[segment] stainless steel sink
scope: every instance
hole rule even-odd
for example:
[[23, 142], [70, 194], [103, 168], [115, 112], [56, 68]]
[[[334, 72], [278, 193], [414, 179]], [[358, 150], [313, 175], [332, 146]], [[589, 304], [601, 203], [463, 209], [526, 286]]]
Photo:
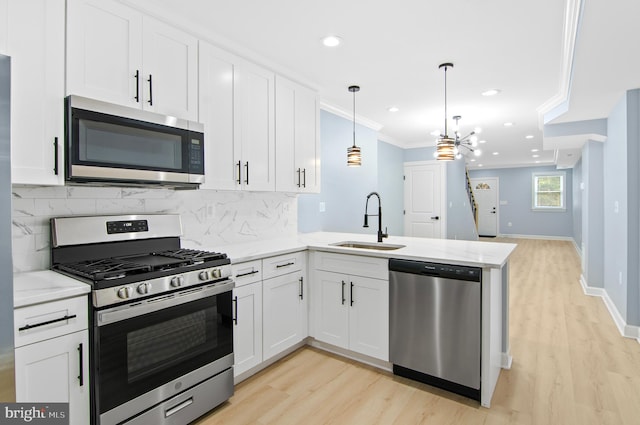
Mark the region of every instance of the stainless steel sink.
[[405, 247], [405, 245], [395, 244], [376, 243], [355, 241], [343, 241], [329, 244], [333, 246], [365, 249], [380, 250], [394, 250], [399, 249]]

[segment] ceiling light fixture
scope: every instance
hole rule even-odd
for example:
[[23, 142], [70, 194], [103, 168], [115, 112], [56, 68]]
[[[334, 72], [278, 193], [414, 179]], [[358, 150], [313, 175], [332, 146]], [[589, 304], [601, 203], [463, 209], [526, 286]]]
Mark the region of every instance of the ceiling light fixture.
[[350, 167], [354, 167], [361, 166], [361, 148], [356, 146], [356, 108], [355, 95], [360, 89], [360, 87], [356, 85], [348, 86], [348, 90], [353, 93], [353, 146], [349, 147], [347, 151], [347, 165]]
[[458, 129], [458, 121], [462, 118], [458, 114], [452, 118], [456, 121], [453, 138], [448, 135], [447, 110], [447, 81], [446, 74], [448, 68], [453, 68], [453, 63], [444, 63], [439, 65], [439, 68], [444, 68], [444, 109], [445, 119], [444, 134], [440, 134], [436, 146], [436, 156], [437, 160], [449, 161], [462, 157], [461, 146], [478, 156], [481, 154], [480, 150], [474, 150], [473, 147], [477, 146], [477, 139], [475, 135], [476, 130], [461, 138]]
[[398, 112], [399, 110], [399, 108], [395, 106], [392, 106], [388, 108], [388, 111], [391, 112]]
[[342, 44], [342, 39], [337, 36], [331, 35], [323, 38], [322, 41], [323, 45], [327, 47], [336, 47]]
[[528, 139], [532, 139], [535, 137], [532, 135], [526, 135], [525, 138]]
[[505, 122], [503, 125], [506, 127], [510, 127], [514, 125], [512, 122]]

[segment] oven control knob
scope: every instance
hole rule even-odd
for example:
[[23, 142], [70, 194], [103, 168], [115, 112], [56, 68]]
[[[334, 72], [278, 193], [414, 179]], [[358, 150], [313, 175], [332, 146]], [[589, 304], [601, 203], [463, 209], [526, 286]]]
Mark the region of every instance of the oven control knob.
[[127, 286], [128, 287], [123, 287], [119, 288], [117, 292], [117, 296], [122, 299], [127, 299], [131, 297], [132, 293], [132, 288]]
[[203, 281], [209, 280], [209, 272], [205, 270], [199, 273], [199, 279]]
[[184, 282], [184, 277], [182, 276], [176, 276], [171, 279], [170, 284], [173, 287], [181, 287]]
[[216, 269], [212, 269], [211, 273], [213, 278], [220, 278], [221, 276], [221, 270], [217, 268]]
[[139, 285], [138, 285], [136, 289], [139, 294], [144, 295], [149, 293], [150, 288], [150, 284], [145, 282]]

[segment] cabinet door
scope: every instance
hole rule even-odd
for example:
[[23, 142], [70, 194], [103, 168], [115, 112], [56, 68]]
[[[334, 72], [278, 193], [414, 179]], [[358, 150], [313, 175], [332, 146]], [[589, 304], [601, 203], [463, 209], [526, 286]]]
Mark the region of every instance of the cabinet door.
[[278, 76], [276, 80], [276, 128], [276, 187], [277, 191], [296, 192], [319, 192], [319, 145], [317, 131], [317, 121], [318, 109], [316, 92]]
[[389, 341], [389, 294], [387, 281], [356, 276], [352, 276], [349, 283], [350, 287], [349, 336], [350, 336], [349, 349], [367, 355], [388, 361]]
[[263, 358], [262, 347], [262, 283], [258, 282], [251, 284], [234, 288], [235, 315], [236, 319], [234, 330], [234, 357], [235, 361], [234, 370], [234, 377], [242, 373], [261, 363]]
[[240, 188], [237, 162], [241, 160], [235, 158], [234, 147], [234, 81], [236, 57], [208, 44], [200, 42], [199, 49], [199, 116], [205, 128], [205, 182], [200, 188], [207, 189], [231, 190]]
[[85, 425], [89, 423], [89, 391], [88, 330], [70, 334], [17, 348], [15, 352], [16, 387], [16, 402], [68, 402], [70, 411], [70, 425]]
[[349, 306], [349, 278], [339, 274], [321, 271], [315, 271], [314, 288], [314, 294], [312, 300], [314, 313], [314, 337], [318, 340], [343, 348], [349, 348], [348, 335], [349, 328], [348, 324]]
[[198, 122], [198, 92], [197, 83], [198, 75], [197, 38], [168, 25], [151, 18], [143, 17], [143, 88], [144, 97], [143, 108], [152, 111]]
[[0, 54], [8, 55], [7, 47], [8, 35], [8, 6], [9, 0], [0, 0]]
[[127, 106], [141, 108], [143, 100], [141, 91], [143, 87], [142, 50], [142, 15], [138, 12], [113, 1], [97, 0], [67, 0], [67, 94], [74, 94]]
[[301, 341], [306, 337], [306, 322], [305, 318], [306, 314], [303, 285], [304, 281], [303, 274], [298, 272], [263, 280], [263, 352], [265, 360], [279, 353]]
[[11, 145], [12, 183], [21, 184], [60, 185], [64, 183], [63, 155], [64, 151], [64, 70], [65, 4], [64, 0], [38, 0], [34, 1], [10, 0], [8, 6], [7, 49], [12, 61], [11, 82]]
[[241, 181], [244, 189], [252, 191], [275, 191], [274, 94], [274, 73], [250, 63], [243, 61], [236, 66], [234, 77], [234, 111], [235, 115], [234, 128], [235, 158], [241, 158]]

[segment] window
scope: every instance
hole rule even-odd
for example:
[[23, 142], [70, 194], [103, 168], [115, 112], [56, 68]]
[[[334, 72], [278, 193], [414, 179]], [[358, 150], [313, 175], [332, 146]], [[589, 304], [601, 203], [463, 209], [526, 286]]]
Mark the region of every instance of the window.
[[533, 173], [532, 178], [532, 209], [542, 211], [565, 211], [565, 172], [550, 172], [548, 173]]

